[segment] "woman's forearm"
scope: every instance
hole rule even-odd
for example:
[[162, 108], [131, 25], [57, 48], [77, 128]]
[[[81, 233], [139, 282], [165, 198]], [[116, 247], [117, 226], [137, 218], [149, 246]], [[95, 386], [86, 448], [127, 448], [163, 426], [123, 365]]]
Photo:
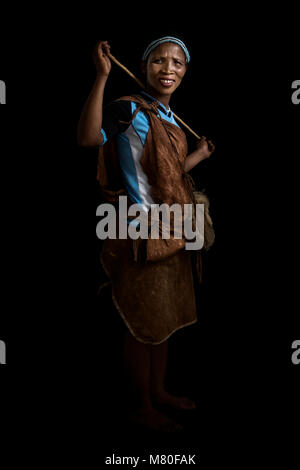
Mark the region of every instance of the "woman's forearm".
[[205, 158], [201, 150], [197, 149], [197, 150], [193, 152], [186, 157], [185, 164], [184, 168], [187, 173], [189, 171], [201, 161]]
[[98, 74], [97, 75], [95, 82], [83, 108], [79, 122], [77, 136], [79, 145], [88, 147], [99, 146], [103, 141], [103, 137], [101, 133], [102, 121], [103, 98], [105, 85], [108, 77]]

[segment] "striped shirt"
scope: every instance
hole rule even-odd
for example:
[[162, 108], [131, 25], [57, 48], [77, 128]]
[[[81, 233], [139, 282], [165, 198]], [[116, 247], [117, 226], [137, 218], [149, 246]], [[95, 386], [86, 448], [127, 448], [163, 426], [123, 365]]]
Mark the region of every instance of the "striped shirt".
[[[151, 195], [151, 187], [141, 165], [141, 160], [149, 128], [149, 119], [146, 113], [142, 111], [138, 112], [131, 124], [120, 123], [120, 121], [130, 122], [138, 105], [131, 101], [122, 101], [113, 102], [106, 106], [103, 111], [103, 120], [101, 132], [104, 139], [102, 146], [110, 139], [115, 138], [120, 165], [125, 187], [132, 202], [140, 205], [143, 210], [148, 211], [154, 202]], [[160, 103], [158, 109], [161, 118], [178, 126], [171, 110]], [[155, 99], [142, 90], [139, 94], [149, 103]]]

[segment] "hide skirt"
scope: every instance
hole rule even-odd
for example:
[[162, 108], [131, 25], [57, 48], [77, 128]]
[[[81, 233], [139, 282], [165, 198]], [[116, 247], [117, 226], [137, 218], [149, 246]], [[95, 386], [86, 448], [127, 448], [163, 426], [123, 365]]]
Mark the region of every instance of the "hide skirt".
[[157, 261], [135, 261], [133, 250], [133, 241], [129, 238], [123, 240], [118, 240], [105, 239], [100, 256], [102, 265], [112, 285], [112, 297], [114, 304], [132, 335], [138, 340], [147, 344], [160, 344], [176, 331], [197, 321], [197, 315], [192, 267], [191, 252], [184, 249], [165, 259]]

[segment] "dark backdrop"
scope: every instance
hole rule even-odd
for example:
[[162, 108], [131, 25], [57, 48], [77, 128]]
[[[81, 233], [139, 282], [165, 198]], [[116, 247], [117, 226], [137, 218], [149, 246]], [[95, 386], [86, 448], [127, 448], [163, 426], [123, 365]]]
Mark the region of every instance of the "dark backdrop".
[[[297, 257], [297, 246], [291, 246], [295, 225], [292, 218], [292, 206], [296, 197], [293, 176], [297, 151], [296, 110], [291, 103], [290, 94], [291, 80], [280, 78], [265, 58], [264, 47], [243, 40], [243, 52], [236, 38], [225, 36], [214, 44], [203, 34], [187, 25], [159, 27], [135, 23], [131, 30], [106, 29], [78, 35], [77, 42], [74, 117], [79, 115], [81, 107], [93, 82], [95, 74], [90, 54], [98, 38], [109, 40], [113, 54], [140, 78], [140, 58], [145, 46], [153, 39], [166, 34], [176, 35], [184, 39], [190, 49], [192, 60], [182, 86], [173, 96], [170, 105], [197, 133], [211, 137], [216, 145], [215, 155], [192, 172], [199, 189], [205, 188], [211, 200], [211, 210], [216, 232], [216, 243], [204, 257], [204, 283], [197, 291], [199, 321], [197, 325], [179, 332], [170, 339], [169, 383], [177, 393], [189, 391], [202, 403], [207, 403], [208, 409], [197, 417], [198, 421], [190, 428], [189, 443], [199, 444], [198, 427], [204, 422], [210, 435], [216, 424], [221, 433], [226, 432], [228, 422], [232, 419], [237, 429], [253, 421], [260, 424], [258, 435], [276, 423], [278, 415], [274, 415], [274, 407], [281, 394], [293, 394], [296, 371], [290, 360], [292, 343], [297, 330], [296, 325], [297, 315], [293, 306], [293, 278], [290, 265], [291, 252]], [[118, 375], [124, 327], [115, 308], [108, 309], [110, 294], [109, 289], [96, 303], [93, 333], [88, 332], [95, 355], [92, 359], [96, 371], [100, 350], [106, 381], [109, 403], [117, 403], [123, 377]], [[106, 89], [105, 102], [138, 90], [136, 84], [114, 65]], [[87, 172], [84, 187], [89, 187], [95, 175], [97, 152], [77, 149], [78, 165]], [[98, 240], [96, 251], [96, 283], [101, 277], [101, 270], [97, 260], [101, 244]], [[85, 218], [91, 206], [90, 201], [100, 203], [95, 194], [86, 200]], [[187, 134], [190, 150], [195, 147], [195, 139]]]
[[[298, 263], [297, 232], [297, 158], [299, 151], [297, 123], [300, 110], [291, 103], [291, 80], [284, 77], [284, 59], [270, 38], [246, 29], [243, 22], [215, 31], [209, 18], [166, 17], [158, 21], [150, 7], [142, 16], [108, 14], [101, 9], [94, 11], [73, 11], [68, 18], [55, 17], [50, 34], [40, 26], [39, 39], [26, 39], [27, 50], [16, 63], [15, 52], [21, 36], [15, 36], [9, 56], [10, 72], [3, 72], [0, 78], [7, 81], [9, 103], [1, 109], [1, 127], [8, 157], [6, 161], [5, 212], [11, 231], [6, 231], [14, 249], [7, 253], [8, 307], [1, 317], [1, 338], [7, 341], [9, 363], [6, 370], [15, 368], [15, 375], [31, 372], [32, 383], [44, 379], [51, 389], [56, 383], [65, 385], [67, 399], [79, 392], [78, 405], [83, 404], [92, 420], [105, 429], [106, 439], [103, 445], [103, 455], [109, 455], [110, 449], [128, 447], [126, 433], [119, 421], [119, 396], [123, 386], [120, 363], [124, 326], [109, 300], [109, 290], [100, 298], [95, 295], [102, 276], [99, 261], [100, 242], [95, 237], [95, 208], [100, 201], [95, 179], [97, 151], [77, 148], [76, 129], [81, 110], [96, 75], [90, 55], [98, 39], [110, 41], [112, 54], [139, 76], [140, 56], [149, 41], [165, 34], [180, 36], [187, 44], [191, 54], [191, 64], [181, 87], [174, 95], [170, 104], [173, 110], [198, 133], [209, 136], [216, 144], [216, 153], [192, 172], [199, 189], [205, 188], [211, 202], [211, 210], [216, 232], [216, 243], [204, 257], [204, 283], [197, 291], [199, 323], [176, 333], [170, 340], [169, 384], [176, 392], [188, 391], [198, 399], [201, 405], [199, 413], [184, 437], [164, 441], [170, 448], [200, 448], [203, 456], [217, 439], [221, 446], [225, 438], [249, 446], [242, 438], [243, 431], [255, 425], [255, 450], [263, 446], [265, 432], [281, 436], [278, 418], [291, 419], [295, 409], [296, 367], [291, 364], [291, 343], [297, 336], [297, 279], [292, 272]], [[130, 78], [114, 65], [105, 92], [105, 102], [138, 90]], [[195, 146], [194, 138], [187, 134], [190, 150]], [[92, 434], [91, 443], [98, 445], [98, 435]], [[224, 454], [230, 458], [232, 449], [229, 445]], [[140, 443], [135, 433], [133, 443]]]

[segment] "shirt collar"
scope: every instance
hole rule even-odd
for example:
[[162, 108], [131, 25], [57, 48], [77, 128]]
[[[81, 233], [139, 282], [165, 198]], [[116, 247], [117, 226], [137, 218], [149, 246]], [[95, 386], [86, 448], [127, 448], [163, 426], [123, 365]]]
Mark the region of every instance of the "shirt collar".
[[171, 112], [171, 111], [170, 107], [166, 108], [165, 105], [164, 105], [159, 101], [143, 90], [140, 93], [144, 95], [149, 98], [149, 99], [153, 101], [157, 101], [159, 104], [159, 106], [165, 114], [167, 114]]

